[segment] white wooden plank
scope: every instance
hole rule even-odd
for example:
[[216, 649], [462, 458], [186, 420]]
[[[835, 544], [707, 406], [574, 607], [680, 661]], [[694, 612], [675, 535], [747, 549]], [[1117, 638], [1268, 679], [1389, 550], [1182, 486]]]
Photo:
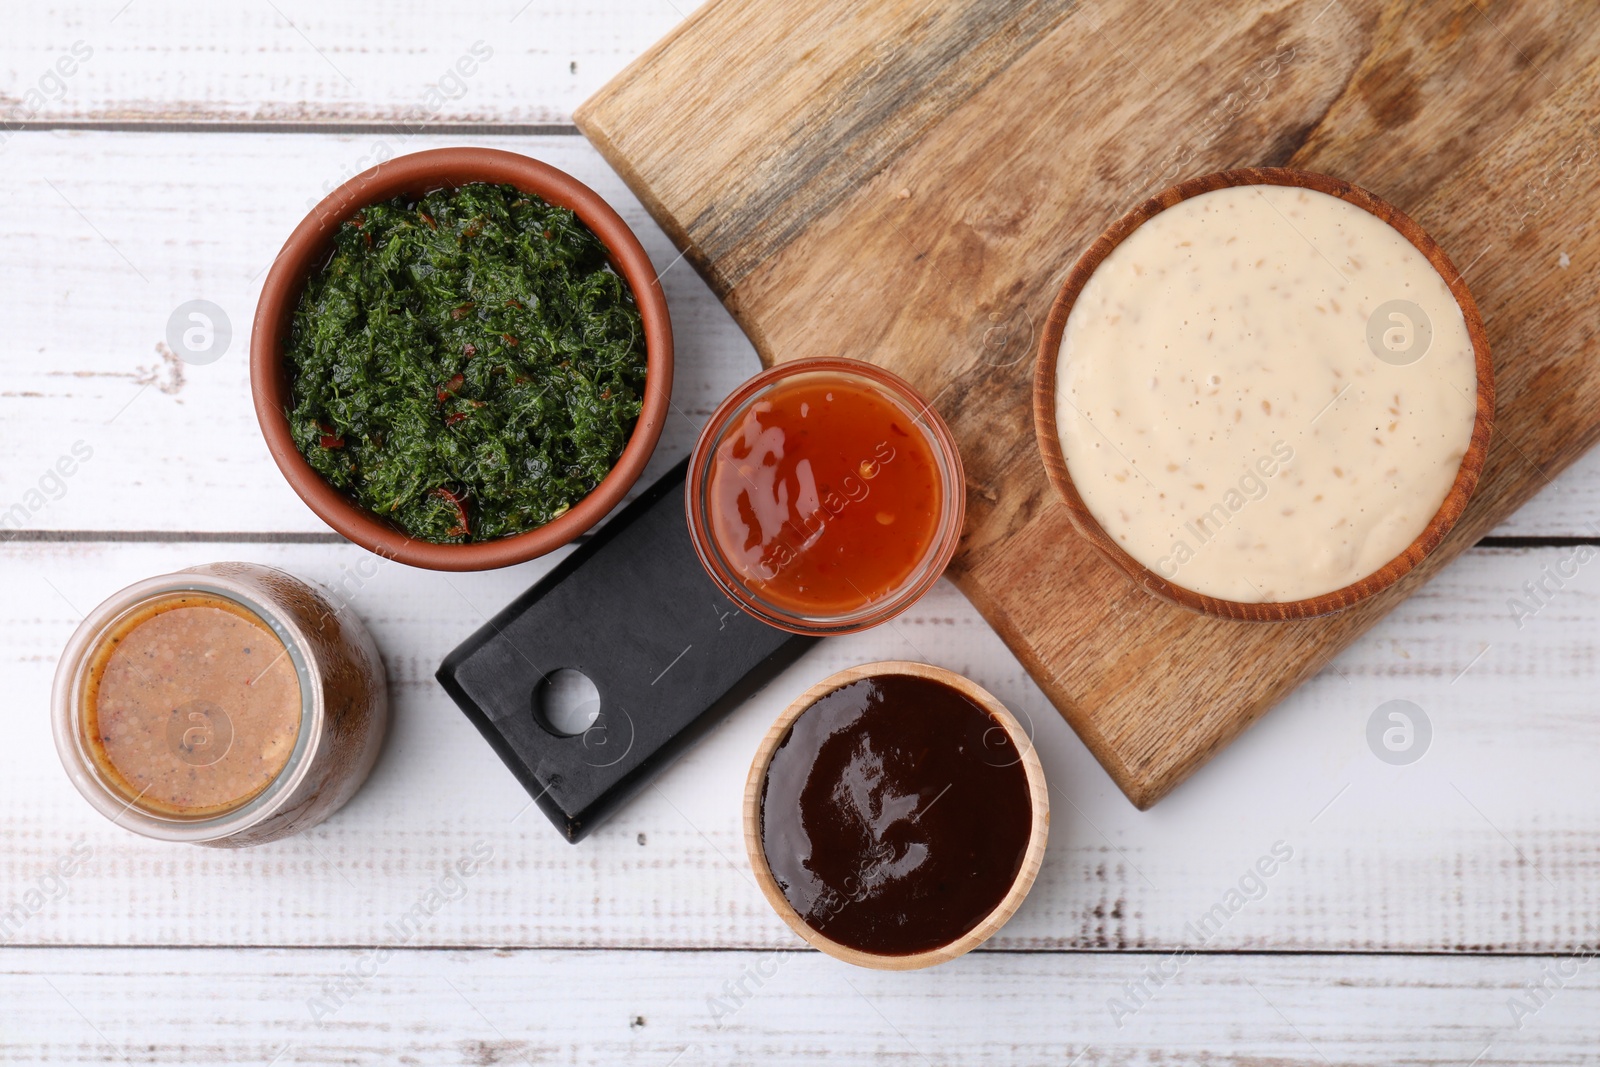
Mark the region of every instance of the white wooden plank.
[[[487, 145], [530, 154], [577, 175], [611, 201], [633, 226], [659, 268], [672, 310], [677, 356], [673, 408], [644, 485], [689, 451], [699, 427], [730, 388], [759, 368], [753, 350], [736, 325], [620, 181], [580, 137], [387, 138], [383, 135], [325, 135], [29, 133], [18, 135], [0, 155], [10, 192], [10, 223], [0, 235], [0, 260], [12, 266], [0, 295], [0, 317], [10, 325], [0, 359], [0, 431], [8, 460], [0, 469], [0, 509], [6, 528], [327, 531], [327, 527], [288, 489], [262, 444], [248, 389], [248, 335], [264, 274], [283, 241], [325, 187], [385, 152], [464, 144]], [[160, 353], [174, 309], [193, 298], [212, 301], [231, 324], [232, 338], [224, 356], [208, 365], [189, 365]], [[65, 480], [51, 468], [78, 443], [94, 455]]]
[[701, 0], [501, 0], [495, 3], [442, 3], [437, 0], [281, 0], [256, 4], [220, 4], [204, 0], [71, 0], [46, 4], [14, 5], [0, 47], [0, 121], [402, 121], [566, 123], [574, 107], [697, 7]]
[[[380, 963], [372, 951], [105, 951], [15, 952], [0, 960], [0, 997], [7, 1009], [0, 1054], [7, 1062], [61, 1064], [127, 1062], [430, 1064], [540, 1063], [693, 1065], [723, 1063], [938, 1064], [1055, 1063], [1092, 1067], [1204, 1062], [1217, 1065], [1590, 1064], [1600, 1033], [1600, 998], [1594, 961], [1530, 958], [1207, 956], [1184, 960], [1178, 977], [1155, 988], [1145, 970], [1179, 965], [1161, 956], [977, 953], [934, 970], [904, 974], [859, 971], [813, 952], [395, 952]], [[1110, 1004], [1130, 1002], [1126, 987], [1143, 979], [1153, 994], [1117, 1027]], [[1526, 990], [1548, 967], [1556, 976], [1538, 1005]]]
[[[4, 1062], [742, 1062], [1373, 1063], [1580, 1063], [1600, 1044], [1595, 968], [1560, 959], [1281, 955], [1298, 951], [1566, 952], [1597, 945], [1600, 788], [1591, 771], [1599, 587], [1587, 559], [1567, 578], [1573, 549], [1474, 551], [1151, 814], [1131, 810], [973, 609], [947, 584], [895, 625], [819, 645], [582, 847], [563, 844], [431, 679], [440, 656], [554, 561], [487, 575], [441, 576], [388, 565], [366, 584], [345, 578], [364, 554], [345, 545], [0, 543], [0, 673], [12, 736], [0, 752], [0, 1054]], [[697, 0], [465, 5], [367, 0], [220, 5], [197, 0], [77, 0], [9, 11], [0, 50], [0, 123], [369, 123], [369, 132], [323, 135], [0, 132], [11, 222], [0, 236], [7, 343], [0, 347], [0, 512], [38, 490], [32, 530], [323, 531], [280, 481], [256, 436], [242, 359], [262, 269], [309, 202], [347, 174], [394, 151], [472, 142], [531, 152], [579, 175], [619, 206], [663, 269], [680, 348], [675, 417], [647, 479], [684, 453], [712, 405], [756, 366], [747, 341], [615, 177], [578, 137], [420, 136], [415, 123], [565, 124], [574, 106], [697, 5]], [[398, 699], [397, 729], [369, 788], [317, 833], [242, 854], [150, 844], [101, 824], [64, 781], [51, 750], [45, 710], [54, 657], [81, 610], [132, 579], [211, 558], [261, 559], [345, 588], [386, 649]], [[739, 788], [754, 741], [788, 698], [836, 667], [894, 655], [925, 659], [969, 672], [1030, 720], [1056, 792], [1052, 852], [1031, 900], [991, 948], [1140, 949], [1067, 954], [985, 951], [931, 973], [890, 976], [853, 971], [797, 946], [751, 886], [737, 827]], [[1600, 457], [1590, 455], [1496, 533], [1532, 536], [1600, 536]], [[236, 329], [229, 357], [176, 378], [154, 351], [176, 304], [200, 296], [222, 305]], [[1380, 762], [1365, 739], [1372, 710], [1393, 698], [1416, 701], [1434, 723], [1428, 755], [1408, 767]], [[1277, 841], [1295, 855], [1209, 937], [1191, 931]], [[1205, 950], [1118, 1027], [1110, 1005], [1174, 951]], [[402, 925], [452, 861], [475, 853], [489, 859], [411, 934]], [[47, 471], [81, 439], [96, 456], [58, 484]], [[80, 41], [94, 53], [58, 81], [49, 72]], [[362, 945], [406, 946], [360, 980], [374, 957]], [[445, 76], [481, 40], [471, 75]], [[275, 948], [69, 948], [112, 944]]]
[[[348, 545], [12, 544], [0, 547], [7, 607], [0, 625], [0, 691], [7, 692], [8, 743], [0, 753], [0, 915], [36, 888], [52, 891], [3, 936], [18, 945], [368, 945], [451, 863], [481, 845], [495, 850], [468, 897], [437, 915], [416, 944], [549, 947], [774, 947], [791, 941], [750, 880], [738, 822], [742, 780], [758, 738], [781, 708], [812, 682], [843, 666], [884, 658], [919, 658], [970, 674], [1031, 723], [1052, 786], [1053, 828], [1045, 867], [1028, 902], [994, 943], [1001, 947], [1320, 950], [1565, 951], [1600, 941], [1600, 781], [1594, 774], [1600, 567], [1588, 561], [1521, 629], [1507, 600], [1562, 568], [1572, 549], [1474, 550], [1149, 814], [1131, 808], [966, 600], [944, 583], [904, 619], [867, 633], [825, 641], [734, 714], [644, 794], [577, 848], [563, 842], [431, 678], [443, 654], [549, 566], [546, 561], [491, 574], [444, 576], [388, 564], [350, 596], [385, 650], [397, 696], [395, 732], [369, 785], [343, 813], [309, 835], [241, 853], [152, 844], [103, 823], [72, 790], [53, 757], [45, 707], [55, 657], [81, 612], [127, 581], [209, 559], [243, 556], [334, 585], [362, 558]], [[1382, 703], [1413, 700], [1433, 722], [1432, 746], [1410, 767], [1384, 764], [1367, 745], [1367, 721]], [[1192, 930], [1280, 840], [1295, 853], [1245, 904], [1199, 932]], [[94, 855], [60, 888], [49, 873], [82, 842]], [[634, 664], [653, 676], [664, 664]]]
[[1501, 523], [1492, 533], [1496, 536], [1567, 536], [1600, 539], [1600, 450], [1591, 450], [1562, 472], [1549, 478], [1537, 496]]
[[[0, 432], [9, 462], [0, 467], [0, 514], [23, 502], [27, 513], [5, 525], [38, 529], [327, 530], [286, 487], [262, 446], [249, 400], [246, 359], [250, 323], [264, 270], [307, 206], [325, 187], [385, 152], [458, 144], [490, 145], [528, 153], [577, 174], [619, 207], [662, 270], [678, 342], [675, 408], [648, 479], [687, 452], [698, 427], [723, 395], [758, 367], [752, 349], [731, 319], [619, 180], [580, 137], [417, 137], [402, 141], [388, 135], [37, 133], [18, 134], [0, 152], [11, 222], [0, 236], [0, 256], [11, 266], [0, 309], [9, 331], [0, 355]], [[1499, 532], [1520, 535], [1600, 536], [1600, 455], [1583, 460]], [[226, 356], [206, 366], [181, 365], [158, 354], [174, 308], [199, 297], [219, 305], [234, 331]], [[80, 440], [96, 456], [60, 486], [49, 471]]]

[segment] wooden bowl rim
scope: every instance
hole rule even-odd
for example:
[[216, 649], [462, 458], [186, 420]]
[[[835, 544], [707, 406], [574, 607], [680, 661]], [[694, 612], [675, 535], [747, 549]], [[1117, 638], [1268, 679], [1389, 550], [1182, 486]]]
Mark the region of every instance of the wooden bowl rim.
[[[529, 156], [497, 149], [457, 147], [428, 150], [399, 156], [352, 177], [316, 205], [289, 237], [271, 266], [259, 299], [250, 344], [250, 380], [257, 419], [273, 460], [296, 493], [326, 523], [349, 540], [377, 554], [410, 565], [444, 571], [483, 570], [525, 562], [565, 545], [603, 519], [636, 482], [654, 451], [669, 410], [673, 363], [672, 330], [664, 294], [651, 260], [627, 224], [604, 199], [573, 176]], [[646, 376], [641, 413], [616, 464], [593, 490], [553, 521], [516, 535], [468, 544], [441, 544], [413, 538], [355, 503], [320, 477], [294, 445], [284, 410], [288, 389], [281, 358], [289, 321], [307, 278], [323, 261], [336, 228], [364, 206], [390, 199], [477, 182], [508, 184], [574, 211], [602, 242], [635, 297], [646, 335]]]
[[[893, 660], [870, 663], [841, 670], [812, 686], [794, 700], [774, 722], [757, 748], [746, 783], [743, 811], [745, 844], [756, 880], [766, 900], [791, 929], [813, 947], [841, 961], [866, 968], [899, 971], [919, 969], [943, 963], [967, 953], [991, 937], [1009, 920], [1029, 893], [1042, 865], [1049, 829], [1048, 786], [1033, 741], [1005, 705], [978, 684], [953, 671], [916, 661]], [[811, 928], [784, 896], [768, 865], [761, 839], [761, 807], [766, 775], [772, 757], [796, 720], [822, 697], [857, 680], [888, 675], [908, 676], [936, 681], [952, 687], [995, 718], [1018, 748], [1032, 804], [1032, 825], [1022, 864], [1007, 894], [993, 910], [970, 931], [946, 945], [907, 955], [888, 955], [866, 952], [841, 944]]]
[[[1477, 485], [1486, 461], [1494, 414], [1493, 364], [1483, 321], [1471, 293], [1448, 255], [1411, 217], [1370, 191], [1325, 174], [1284, 168], [1242, 168], [1198, 176], [1179, 183], [1138, 204], [1106, 229], [1075, 262], [1053, 302], [1037, 348], [1033, 401], [1036, 436], [1048, 478], [1066, 504], [1072, 524], [1108, 561], [1153, 595], [1202, 614], [1234, 620], [1271, 622], [1311, 618], [1343, 610], [1386, 589], [1410, 572], [1438, 546], [1462, 514]], [[1394, 228], [1426, 257], [1443, 279], [1460, 307], [1474, 352], [1477, 375], [1476, 415], [1470, 442], [1449, 492], [1425, 528], [1404, 551], [1368, 576], [1334, 591], [1294, 601], [1250, 603], [1207, 596], [1173, 583], [1137, 561], [1103, 529], [1083, 501], [1068, 472], [1056, 421], [1056, 382], [1060, 343], [1069, 313], [1087, 281], [1107, 256], [1142, 223], [1183, 200], [1219, 189], [1247, 185], [1270, 185], [1305, 188], [1331, 195], [1363, 209]]]

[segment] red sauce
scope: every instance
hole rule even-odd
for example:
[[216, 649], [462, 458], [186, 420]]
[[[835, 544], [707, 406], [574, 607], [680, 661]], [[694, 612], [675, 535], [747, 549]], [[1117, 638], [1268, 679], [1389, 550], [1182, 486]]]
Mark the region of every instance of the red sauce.
[[779, 385], [750, 406], [718, 443], [710, 463], [707, 506], [710, 533], [722, 555], [756, 595], [787, 611], [808, 615], [843, 614], [883, 598], [902, 586], [923, 560], [937, 531], [943, 501], [938, 466], [928, 438], [900, 406], [863, 383], [840, 379], [808, 378]]

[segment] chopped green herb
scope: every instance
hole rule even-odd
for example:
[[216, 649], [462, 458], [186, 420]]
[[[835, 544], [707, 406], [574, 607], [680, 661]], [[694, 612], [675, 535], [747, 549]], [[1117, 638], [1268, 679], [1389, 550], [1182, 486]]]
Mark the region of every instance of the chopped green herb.
[[309, 279], [293, 318], [285, 356], [292, 380], [289, 420], [295, 445], [317, 472], [352, 499], [419, 539], [447, 543], [489, 540], [522, 532], [551, 521], [587, 495], [617, 463], [640, 412], [646, 364], [642, 321], [627, 283], [610, 268], [601, 241], [570, 211], [508, 186], [476, 184], [368, 207], [340, 226], [329, 263]]

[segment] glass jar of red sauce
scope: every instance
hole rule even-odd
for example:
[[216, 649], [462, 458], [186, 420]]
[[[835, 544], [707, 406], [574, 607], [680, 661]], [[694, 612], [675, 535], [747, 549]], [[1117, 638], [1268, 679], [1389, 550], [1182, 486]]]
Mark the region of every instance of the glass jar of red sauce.
[[705, 427], [692, 454], [686, 485], [687, 524], [698, 556], [716, 585], [746, 610], [772, 625], [801, 634], [839, 634], [870, 628], [904, 611], [930, 588], [950, 562], [961, 533], [964, 514], [964, 474], [953, 436], [939, 415], [903, 379], [874, 365], [850, 359], [828, 358], [783, 363], [750, 379], [721, 404]]
[[117, 825], [158, 840], [237, 848], [278, 839], [319, 824], [352, 797], [374, 765], [388, 722], [386, 679], [378, 649], [360, 621], [321, 590], [280, 570], [249, 563], [215, 563], [145, 580], [119, 591], [91, 612], [71, 637], [58, 665], [52, 697], [53, 730], [58, 753], [74, 785], [93, 807]]

